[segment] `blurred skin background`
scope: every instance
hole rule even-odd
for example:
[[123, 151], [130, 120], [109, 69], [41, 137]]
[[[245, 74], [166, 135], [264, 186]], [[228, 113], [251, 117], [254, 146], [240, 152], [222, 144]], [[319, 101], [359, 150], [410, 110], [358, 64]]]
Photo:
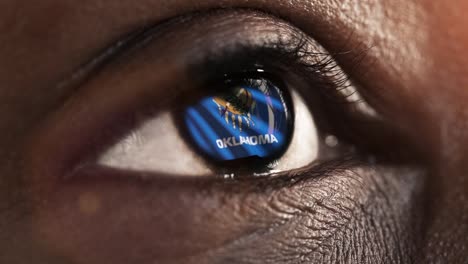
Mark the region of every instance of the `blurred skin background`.
[[[468, 22], [466, 1], [392, 0], [321, 0], [251, 0], [93, 1], [43, 0], [34, 2], [1, 0], [0, 8], [0, 263], [326, 263], [466, 263], [468, 259], [468, 182], [467, 178], [468, 128]], [[312, 43], [312, 51], [329, 54], [380, 117], [371, 128], [357, 128], [358, 118], [348, 118], [346, 128], [338, 126], [335, 131], [356, 148], [365, 149], [374, 159], [362, 161], [356, 154], [351, 161], [301, 168], [300, 172], [272, 178], [250, 179], [229, 182], [215, 177], [173, 177], [152, 171], [143, 176], [139, 172], [82, 173], [76, 177], [68, 177], [71, 162], [80, 153], [97, 152], [95, 147], [114, 130], [114, 121], [144, 104], [169, 111], [177, 105], [170, 98], [183, 87], [193, 87], [198, 75], [186, 66], [208, 53], [223, 65], [230, 64], [217, 49], [237, 41], [261, 47], [259, 39], [275, 41], [274, 34], [282, 36], [298, 35]], [[166, 155], [184, 155], [180, 149], [168, 147], [159, 142]], [[150, 36], [139, 49], [137, 36], [149, 29]], [[180, 164], [188, 173], [195, 170], [195, 166]], [[163, 166], [156, 157], [152, 168]]]

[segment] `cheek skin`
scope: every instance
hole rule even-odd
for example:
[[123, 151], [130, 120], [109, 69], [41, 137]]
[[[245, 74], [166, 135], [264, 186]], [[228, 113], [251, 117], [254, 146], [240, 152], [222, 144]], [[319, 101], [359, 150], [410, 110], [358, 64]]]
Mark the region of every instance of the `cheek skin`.
[[[332, 263], [337, 261], [347, 263], [374, 263], [378, 260], [408, 261], [412, 252], [414, 243], [408, 235], [417, 222], [416, 218], [406, 218], [416, 204], [408, 201], [416, 201], [420, 191], [419, 175], [410, 169], [395, 170], [382, 167], [375, 170], [364, 168], [355, 168], [318, 176], [304, 174], [295, 182], [285, 186], [281, 179], [262, 182], [270, 187], [263, 192], [258, 191], [257, 183], [251, 182], [230, 184], [194, 183], [174, 182], [174, 178], [166, 181], [144, 182], [121, 180], [114, 181], [93, 179], [72, 181], [57, 187], [35, 212], [35, 238], [51, 255], [66, 256], [71, 263], [166, 263], [220, 263], [246, 261], [250, 263], [297, 263], [298, 257], [305, 263]], [[354, 252], [353, 247], [362, 247], [361, 253]], [[388, 200], [397, 201], [399, 205], [389, 204]]]

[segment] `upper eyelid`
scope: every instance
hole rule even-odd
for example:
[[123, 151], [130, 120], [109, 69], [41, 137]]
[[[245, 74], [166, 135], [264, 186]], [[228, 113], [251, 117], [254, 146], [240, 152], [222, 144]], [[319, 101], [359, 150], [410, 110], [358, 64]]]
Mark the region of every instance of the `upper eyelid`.
[[[96, 55], [91, 58], [76, 69], [68, 76], [67, 76], [56, 85], [60, 88], [66, 88], [71, 89], [74, 87], [78, 86], [87, 79], [87, 77], [114, 60], [120, 58], [118, 57], [145, 44], [155, 38], [158, 33], [163, 29], [170, 26], [175, 23], [186, 21], [205, 15], [216, 14], [216, 12], [253, 12], [258, 15], [265, 16], [276, 19], [280, 19], [273, 15], [262, 10], [243, 8], [236, 8], [228, 11], [221, 9], [210, 10], [203, 12], [191, 13], [184, 15], [179, 15], [165, 20], [156, 24], [143, 26], [122, 35], [122, 36], [102, 50], [97, 52]], [[289, 23], [289, 21], [278, 21], [277, 26], [285, 26], [285, 23]]]
[[[285, 32], [284, 36], [289, 36], [290, 40], [286, 40], [283, 44], [283, 50], [288, 44], [290, 49], [289, 54], [296, 55], [302, 53], [310, 53], [307, 55], [319, 55], [323, 60], [327, 59], [334, 60], [335, 56], [347, 55], [353, 51], [349, 50], [332, 54], [328, 52], [311, 54], [305, 46], [309, 45], [316, 46], [318, 43], [310, 41], [311, 37], [307, 35], [289, 22], [262, 11], [239, 8], [240, 9], [220, 10], [215, 9], [210, 11], [184, 15], [169, 19], [161, 23], [137, 29], [123, 37], [105, 49], [87, 63], [80, 67], [70, 76], [60, 82], [58, 86], [66, 90], [71, 90], [66, 97], [70, 97], [75, 91], [77, 87], [88, 79], [89, 76], [115, 61], [121, 61], [126, 57], [132, 58], [130, 54], [139, 49], [151, 44], [152, 41], [157, 41], [159, 36], [168, 33], [173, 25], [183, 23], [187, 23], [193, 20], [199, 20], [208, 19], [212, 16], [221, 16], [219, 15], [234, 16], [237, 14], [245, 15], [247, 11], [249, 18], [255, 18], [261, 21], [274, 26], [275, 30]], [[318, 66], [321, 62], [316, 62], [310, 65]], [[275, 46], [279, 40], [273, 40], [272, 42]], [[277, 33], [277, 38], [281, 38], [280, 34]], [[361, 55], [366, 52], [360, 51]], [[373, 111], [368, 112], [375, 115]], [[302, 56], [305, 57], [314, 57], [312, 56]], [[262, 44], [266, 46], [266, 42]]]
[[[171, 30], [172, 26], [178, 23], [182, 23], [212, 15], [233, 15], [237, 12], [245, 15], [246, 12], [254, 12], [249, 14], [249, 17], [255, 17], [260, 20], [267, 21], [270, 25], [274, 25], [276, 29], [280, 28], [299, 39], [303, 39], [305, 37], [303, 32], [289, 24], [289, 23], [262, 11], [240, 8], [236, 9], [224, 10], [215, 9], [207, 12], [203, 12], [174, 17], [157, 24], [138, 28], [132, 32], [128, 33], [101, 51], [95, 56], [72, 72], [70, 75], [63, 79], [56, 85], [59, 89], [68, 91], [61, 100], [66, 101], [76, 93], [80, 86], [89, 80], [94, 75], [118, 62], [124, 64], [128, 61], [133, 59], [131, 54], [138, 54], [138, 50], [147, 46], [151, 46], [154, 41], [159, 42], [158, 37]], [[293, 45], [295, 48], [297, 45]]]

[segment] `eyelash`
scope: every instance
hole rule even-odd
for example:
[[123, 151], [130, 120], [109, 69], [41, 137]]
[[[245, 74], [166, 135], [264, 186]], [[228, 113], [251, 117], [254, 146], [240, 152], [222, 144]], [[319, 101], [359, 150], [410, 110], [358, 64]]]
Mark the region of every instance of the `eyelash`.
[[[284, 83], [284, 78], [281, 76], [293, 74], [305, 82], [307, 86], [298, 92], [307, 97], [315, 97], [314, 103], [319, 103], [326, 106], [327, 110], [336, 109], [340, 109], [343, 111], [334, 111], [341, 119], [349, 117], [348, 113], [355, 110], [358, 104], [366, 104], [362, 99], [356, 100], [349, 99], [358, 92], [351, 82], [347, 74], [337, 64], [333, 55], [322, 53], [309, 52], [305, 47], [306, 40], [301, 40], [295, 46], [285, 49], [287, 45], [281, 44], [274, 47], [270, 47], [252, 48], [243, 46], [235, 48], [233, 53], [232, 51], [215, 57], [207, 57], [204, 62], [189, 70], [193, 76], [198, 76], [196, 81], [200, 87], [217, 87], [212, 83], [219, 83], [227, 77], [234, 76], [257, 76], [264, 77], [278, 83]], [[219, 91], [202, 90], [202, 95], [209, 93], [214, 93]], [[307, 62], [313, 57], [317, 61]], [[261, 69], [263, 73], [258, 73], [256, 69]], [[311, 109], [316, 111], [319, 109]], [[195, 97], [195, 100], [200, 97]]]

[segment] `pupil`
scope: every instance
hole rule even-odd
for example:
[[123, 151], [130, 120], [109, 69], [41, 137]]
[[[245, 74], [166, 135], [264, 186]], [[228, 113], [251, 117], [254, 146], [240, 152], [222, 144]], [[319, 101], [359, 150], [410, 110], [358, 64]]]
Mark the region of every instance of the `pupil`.
[[289, 144], [292, 132], [292, 116], [290, 104], [286, 97], [285, 92], [267, 80], [263, 79], [250, 79], [242, 83], [234, 85], [221, 93], [203, 98], [183, 111], [183, 121], [192, 143], [203, 155], [217, 162], [226, 162], [240, 160], [270, 161], [281, 156]]

